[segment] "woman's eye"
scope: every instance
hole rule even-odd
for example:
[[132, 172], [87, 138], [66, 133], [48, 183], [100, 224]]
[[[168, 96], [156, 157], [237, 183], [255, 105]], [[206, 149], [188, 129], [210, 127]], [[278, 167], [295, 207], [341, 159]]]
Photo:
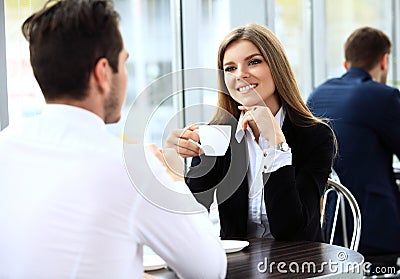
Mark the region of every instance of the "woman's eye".
[[230, 72], [234, 70], [236, 68], [232, 66], [229, 67], [227, 67], [223, 70], [226, 72]]
[[255, 65], [261, 63], [261, 60], [257, 59], [255, 59], [250, 61], [249, 60], [249, 65]]

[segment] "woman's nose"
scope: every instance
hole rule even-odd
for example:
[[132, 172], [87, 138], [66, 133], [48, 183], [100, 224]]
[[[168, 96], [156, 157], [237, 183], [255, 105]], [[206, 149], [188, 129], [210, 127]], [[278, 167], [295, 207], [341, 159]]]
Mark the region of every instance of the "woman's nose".
[[247, 68], [242, 66], [239, 66], [237, 69], [236, 75], [238, 79], [241, 79], [249, 77], [249, 74]]

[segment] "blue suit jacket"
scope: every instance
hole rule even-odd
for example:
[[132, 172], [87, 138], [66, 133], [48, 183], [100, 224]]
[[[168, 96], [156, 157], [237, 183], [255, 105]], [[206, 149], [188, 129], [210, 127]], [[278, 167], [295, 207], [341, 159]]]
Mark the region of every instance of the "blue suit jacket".
[[315, 89], [310, 96], [307, 103], [314, 115], [329, 118], [331, 126], [336, 134], [339, 147], [337, 156], [334, 166], [342, 182], [355, 196], [361, 209], [362, 219], [362, 226], [360, 248], [361, 253], [366, 247], [378, 251], [400, 251], [400, 193], [395, 181], [392, 165], [393, 154], [400, 155], [400, 94], [398, 89], [374, 81], [366, 71], [358, 68], [352, 68], [340, 78], [330, 79]]

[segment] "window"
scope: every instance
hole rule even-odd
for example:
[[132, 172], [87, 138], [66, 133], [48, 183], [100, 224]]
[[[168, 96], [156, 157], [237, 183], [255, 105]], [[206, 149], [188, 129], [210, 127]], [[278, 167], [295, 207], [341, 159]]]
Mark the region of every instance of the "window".
[[12, 123], [18, 122], [24, 117], [32, 116], [41, 112], [44, 104], [44, 99], [40, 89], [33, 75], [32, 69], [30, 65], [28, 44], [21, 32], [21, 26], [24, 20], [34, 11], [42, 7], [46, 1], [44, 0], [5, 0], [5, 23], [7, 75], [8, 99], [9, 122]]
[[[252, 0], [251, 3], [240, 0], [114, 0], [115, 5], [121, 16], [121, 29], [130, 58], [127, 63], [129, 73], [128, 94], [121, 121], [107, 127], [115, 134], [125, 136], [127, 140], [150, 141], [162, 146], [165, 127], [173, 128], [182, 127], [191, 122], [206, 122], [211, 118], [213, 109], [216, 105], [217, 97], [215, 90], [200, 88], [189, 90], [182, 90], [186, 80], [176, 71], [197, 68], [216, 69], [216, 59], [219, 43], [231, 28], [253, 22], [264, 24], [273, 30], [282, 42], [292, 65], [301, 91], [305, 100], [314, 87], [330, 77], [341, 75], [344, 71], [342, 64], [344, 59], [343, 44], [348, 35], [356, 28], [367, 25], [381, 29], [391, 38], [393, 45], [388, 83], [397, 86], [400, 76], [398, 66], [400, 47], [399, 36], [400, 20], [397, 15], [400, 8], [398, 1], [388, 0], [377, 1], [371, 0]], [[21, 32], [21, 24], [31, 13], [42, 7], [46, 0], [5, 0], [0, 15], [5, 23], [4, 30], [0, 29], [0, 58], [6, 52], [6, 63], [0, 59], [0, 73], [7, 71], [6, 77], [1, 74], [0, 111], [1, 129], [9, 123], [16, 123], [22, 119], [40, 113], [44, 103], [40, 89], [33, 76], [29, 60], [28, 45]], [[128, 123], [129, 129], [123, 129], [131, 105], [138, 113], [149, 114], [149, 119]], [[183, 108], [197, 106], [195, 111], [188, 111], [185, 115]], [[141, 101], [140, 105], [135, 103], [144, 91], [146, 96]], [[174, 80], [162, 77], [172, 72]], [[146, 130], [144, 137], [136, 131]], [[170, 87], [176, 81], [177, 87]]]
[[[130, 55], [127, 64], [129, 74], [127, 99], [124, 107], [121, 122], [107, 126], [113, 133], [124, 136], [127, 141], [152, 142], [161, 146], [162, 128], [166, 125], [164, 120], [178, 109], [172, 97], [165, 100], [166, 93], [163, 89], [167, 86], [165, 79], [159, 79], [163, 76], [173, 71], [173, 55], [174, 37], [171, 18], [171, 8], [170, 1], [160, 0], [141, 0], [137, 1], [115, 0], [115, 6], [121, 17], [120, 26], [126, 49]], [[136, 115], [147, 115], [153, 113], [150, 119], [137, 119], [126, 122], [131, 106]], [[140, 132], [147, 130], [146, 135]], [[136, 101], [140, 98], [140, 104]]]
[[355, 29], [364, 26], [370, 26], [380, 29], [384, 32], [391, 38], [392, 36], [391, 23], [389, 15], [391, 10], [391, 0], [376, 1], [372, 0], [340, 0], [338, 1], [326, 1], [326, 53], [327, 77], [334, 77], [342, 74], [346, 71], [343, 66], [344, 56], [344, 51], [343, 47], [346, 39]]
[[[173, 40], [170, 1], [160, 0], [143, 0], [137, 1], [115, 0], [115, 6], [121, 16], [120, 26], [126, 47], [130, 55], [127, 65], [129, 74], [128, 91], [126, 103], [123, 109], [123, 116], [120, 122], [116, 124], [108, 125], [109, 131], [122, 136], [126, 117], [130, 106], [134, 103], [135, 99], [151, 82], [172, 71], [173, 57]], [[16, 123], [27, 117], [40, 113], [45, 103], [40, 89], [34, 77], [29, 59], [29, 46], [22, 34], [21, 27], [24, 20], [35, 11], [43, 7], [47, 0], [5, 0], [5, 24], [7, 79], [9, 122]], [[174, 110], [174, 103], [170, 100], [163, 102], [153, 120], [155, 124], [150, 126], [150, 132], [146, 140], [153, 142], [160, 138], [161, 131], [156, 125]], [[152, 90], [147, 97], [146, 105], [142, 109], [156, 103], [161, 103], [164, 97], [162, 90]], [[128, 140], [134, 140], [143, 141], [135, 135], [125, 135]], [[147, 124], [137, 120], [134, 124], [139, 126]]]
[[306, 1], [298, 0], [275, 0], [275, 11], [274, 15], [275, 23], [275, 28], [274, 32], [281, 41], [285, 48], [289, 60], [293, 68], [299, 88], [304, 97], [306, 96], [309, 90], [309, 85], [311, 80], [309, 74], [310, 70], [309, 64], [310, 54], [310, 49], [308, 45], [307, 46], [309, 33], [307, 30], [303, 19], [306, 11], [304, 6]]

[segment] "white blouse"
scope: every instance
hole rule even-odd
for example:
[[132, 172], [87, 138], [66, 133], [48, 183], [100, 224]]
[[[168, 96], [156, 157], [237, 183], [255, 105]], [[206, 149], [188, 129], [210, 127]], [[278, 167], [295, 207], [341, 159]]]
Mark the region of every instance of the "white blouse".
[[[263, 173], [271, 173], [284, 166], [292, 164], [292, 155], [291, 150], [284, 152], [270, 147], [269, 143], [261, 134], [257, 143], [249, 125], [245, 132], [241, 128], [244, 113], [242, 113], [239, 120], [235, 136], [236, 140], [239, 142], [246, 136], [249, 158], [249, 168], [247, 173], [249, 188], [249, 221], [260, 224], [262, 219], [267, 220], [264, 196]], [[281, 129], [285, 118], [285, 110], [281, 107], [275, 116], [275, 118]]]

